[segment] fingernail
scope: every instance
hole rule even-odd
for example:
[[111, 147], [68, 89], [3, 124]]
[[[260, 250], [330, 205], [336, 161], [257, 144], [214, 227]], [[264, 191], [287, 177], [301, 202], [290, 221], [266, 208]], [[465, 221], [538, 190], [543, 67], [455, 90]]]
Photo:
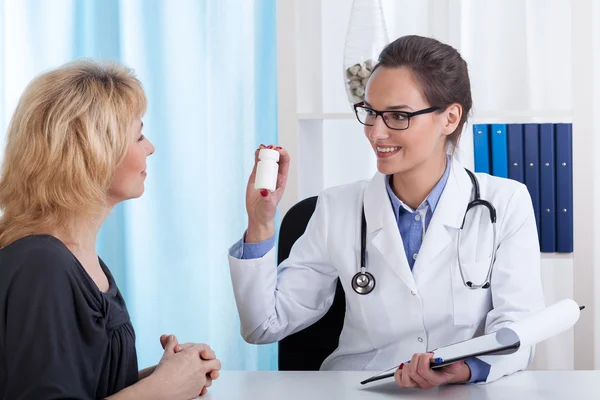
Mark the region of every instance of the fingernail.
[[268, 148], [269, 149], [273, 149], [273, 145], [269, 145]]
[[169, 335], [168, 341], [169, 340], [170, 341], [174, 340], [174, 336], [173, 335]]
[[268, 190], [264, 189], [262, 189], [261, 192], [260, 191], [262, 197], [267, 197], [268, 195]]
[[279, 150], [280, 150], [283, 148], [279, 146], [277, 147], [275, 148]]
[[403, 369], [404, 363], [400, 364], [399, 368], [397, 369]]

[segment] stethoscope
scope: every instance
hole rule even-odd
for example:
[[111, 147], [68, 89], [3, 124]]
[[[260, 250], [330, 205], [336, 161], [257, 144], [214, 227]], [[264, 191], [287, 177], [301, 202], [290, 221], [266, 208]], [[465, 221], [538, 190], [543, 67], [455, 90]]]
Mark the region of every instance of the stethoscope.
[[[468, 203], [461, 226], [458, 232], [457, 249], [458, 266], [463, 284], [470, 289], [488, 289], [491, 285], [490, 281], [496, 252], [496, 211], [493, 205], [489, 202], [480, 198], [480, 193], [478, 181], [474, 173], [465, 168], [465, 169], [471, 180], [474, 190], [474, 199]], [[471, 282], [466, 280], [461, 263], [460, 252], [460, 246], [461, 232], [463, 231], [467, 215], [469, 211], [478, 206], [483, 206], [488, 209], [493, 231], [492, 254], [487, 274], [483, 283], [476, 285]], [[360, 271], [353, 276], [352, 281], [352, 288], [358, 294], [363, 295], [371, 293], [375, 287], [376, 283], [375, 277], [371, 273], [366, 270], [366, 221], [363, 204], [362, 212], [361, 231]]]

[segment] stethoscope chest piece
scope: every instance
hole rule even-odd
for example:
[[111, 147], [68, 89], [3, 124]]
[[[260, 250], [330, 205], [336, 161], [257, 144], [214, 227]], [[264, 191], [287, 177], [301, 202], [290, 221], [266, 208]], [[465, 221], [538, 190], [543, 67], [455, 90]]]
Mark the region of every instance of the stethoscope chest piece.
[[372, 292], [375, 286], [375, 280], [374, 276], [370, 273], [365, 271], [362, 271], [357, 273], [353, 276], [352, 283], [353, 290], [357, 293], [363, 295], [368, 294]]

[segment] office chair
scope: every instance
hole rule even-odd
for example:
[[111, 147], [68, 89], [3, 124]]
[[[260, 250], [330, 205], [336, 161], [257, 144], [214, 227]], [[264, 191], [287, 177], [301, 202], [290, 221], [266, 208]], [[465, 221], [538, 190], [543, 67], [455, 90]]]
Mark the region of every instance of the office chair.
[[[336, 292], [332, 306], [322, 318], [312, 325], [281, 340], [278, 344], [278, 356], [279, 370], [283, 371], [298, 370], [319, 370], [322, 363], [338, 346], [345, 315], [345, 294], [338, 277]], [[280, 226], [278, 249], [278, 264], [288, 258], [291, 249], [296, 240], [303, 234], [316, 206], [317, 196], [302, 200], [291, 208], [286, 214]]]

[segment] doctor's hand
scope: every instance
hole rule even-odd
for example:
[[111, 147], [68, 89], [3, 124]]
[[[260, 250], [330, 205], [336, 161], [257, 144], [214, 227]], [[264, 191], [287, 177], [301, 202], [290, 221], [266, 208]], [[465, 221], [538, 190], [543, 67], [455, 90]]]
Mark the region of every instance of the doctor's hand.
[[[275, 145], [266, 146], [261, 144], [255, 153], [255, 164], [252, 172], [249, 178], [246, 191], [246, 207], [248, 215], [248, 227], [245, 239], [245, 243], [257, 243], [271, 238], [275, 233], [275, 224], [274, 220], [277, 208], [286, 187], [290, 162], [290, 158], [288, 152], [284, 149]], [[267, 190], [256, 190], [254, 187], [259, 151], [266, 148], [269, 148], [280, 152], [279, 166], [276, 186], [276, 190], [272, 193]]]
[[406, 388], [418, 388], [427, 389], [447, 384], [458, 383], [463, 383], [469, 381], [471, 377], [471, 372], [469, 366], [463, 361], [455, 363], [445, 367], [434, 370], [431, 369], [431, 365], [432, 353], [426, 353], [422, 354], [415, 354], [409, 363], [401, 365], [396, 371], [394, 378], [399, 387]]

